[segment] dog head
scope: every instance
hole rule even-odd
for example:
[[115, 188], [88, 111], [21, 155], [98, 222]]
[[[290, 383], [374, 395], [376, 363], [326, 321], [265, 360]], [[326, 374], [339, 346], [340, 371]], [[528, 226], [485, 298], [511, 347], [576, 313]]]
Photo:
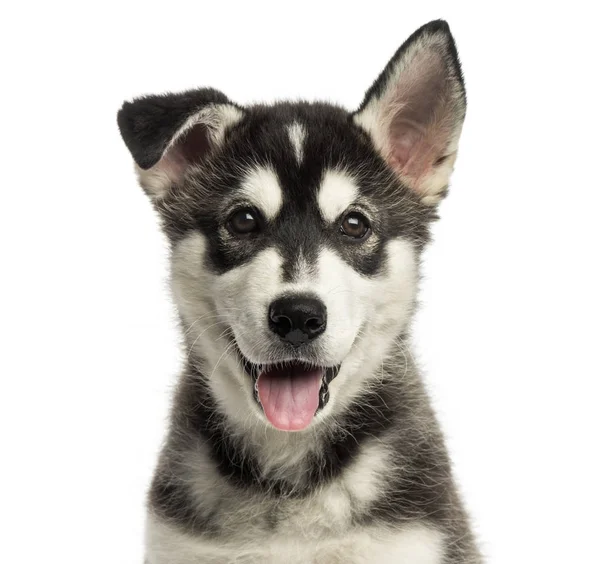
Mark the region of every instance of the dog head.
[[406, 329], [414, 307], [419, 253], [428, 237], [429, 222], [435, 217], [435, 205], [446, 190], [456, 156], [458, 141], [465, 113], [465, 92], [454, 42], [445, 22], [435, 21], [421, 28], [397, 51], [355, 112], [322, 103], [282, 103], [271, 106], [241, 107], [216, 90], [208, 89], [140, 98], [124, 104], [117, 117], [121, 133], [133, 156], [141, 185], [152, 200], [171, 244], [172, 286], [191, 359], [199, 364], [214, 397], [229, 419], [270, 425], [285, 431], [306, 429], [334, 416], [376, 380], [383, 358]]

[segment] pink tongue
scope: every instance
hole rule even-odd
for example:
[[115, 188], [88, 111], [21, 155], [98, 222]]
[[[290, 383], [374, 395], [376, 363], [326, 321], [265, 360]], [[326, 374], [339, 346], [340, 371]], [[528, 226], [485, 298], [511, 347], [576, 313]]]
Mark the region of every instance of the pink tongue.
[[291, 431], [296, 431], [304, 429], [310, 424], [319, 406], [319, 395], [323, 373], [322, 369], [304, 369], [298, 365], [282, 369], [267, 370], [261, 373], [258, 378], [258, 396], [266, 416], [273, 426], [280, 430]]

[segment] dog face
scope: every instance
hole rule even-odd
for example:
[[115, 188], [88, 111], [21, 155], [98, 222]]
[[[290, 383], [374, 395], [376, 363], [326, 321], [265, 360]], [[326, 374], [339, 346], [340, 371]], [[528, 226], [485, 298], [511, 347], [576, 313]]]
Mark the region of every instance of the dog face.
[[414, 306], [419, 252], [427, 240], [429, 223], [435, 216], [435, 205], [446, 189], [455, 158], [465, 110], [465, 94], [454, 43], [445, 22], [433, 22], [418, 30], [397, 52], [353, 114], [332, 105], [302, 103], [247, 107], [237, 106], [216, 90], [204, 89], [174, 95], [150, 96], [124, 104], [118, 119], [122, 135], [135, 160], [140, 182], [155, 204], [172, 247], [172, 286], [191, 359], [200, 364], [214, 398], [230, 419], [246, 425], [269, 425], [283, 431], [301, 431], [335, 416], [376, 378], [384, 355], [405, 330]]

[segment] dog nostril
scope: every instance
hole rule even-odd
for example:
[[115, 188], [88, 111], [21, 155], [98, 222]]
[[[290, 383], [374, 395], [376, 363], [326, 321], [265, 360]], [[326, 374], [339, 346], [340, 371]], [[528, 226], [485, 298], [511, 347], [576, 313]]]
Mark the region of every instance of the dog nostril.
[[317, 331], [322, 327], [323, 323], [323, 322], [322, 318], [312, 317], [314, 318], [309, 318], [305, 323], [305, 328], [310, 331]]
[[281, 332], [285, 332], [286, 334], [292, 330], [292, 320], [288, 317], [284, 315], [271, 315], [271, 320], [277, 327]]

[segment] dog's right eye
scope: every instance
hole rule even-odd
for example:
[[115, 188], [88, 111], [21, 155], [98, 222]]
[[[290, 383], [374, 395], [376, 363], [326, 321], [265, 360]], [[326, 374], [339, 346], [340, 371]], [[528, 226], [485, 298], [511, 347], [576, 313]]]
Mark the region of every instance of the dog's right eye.
[[259, 231], [260, 226], [259, 223], [258, 215], [253, 209], [244, 209], [234, 212], [230, 217], [227, 224], [230, 231], [235, 234], [242, 235], [248, 234]]

